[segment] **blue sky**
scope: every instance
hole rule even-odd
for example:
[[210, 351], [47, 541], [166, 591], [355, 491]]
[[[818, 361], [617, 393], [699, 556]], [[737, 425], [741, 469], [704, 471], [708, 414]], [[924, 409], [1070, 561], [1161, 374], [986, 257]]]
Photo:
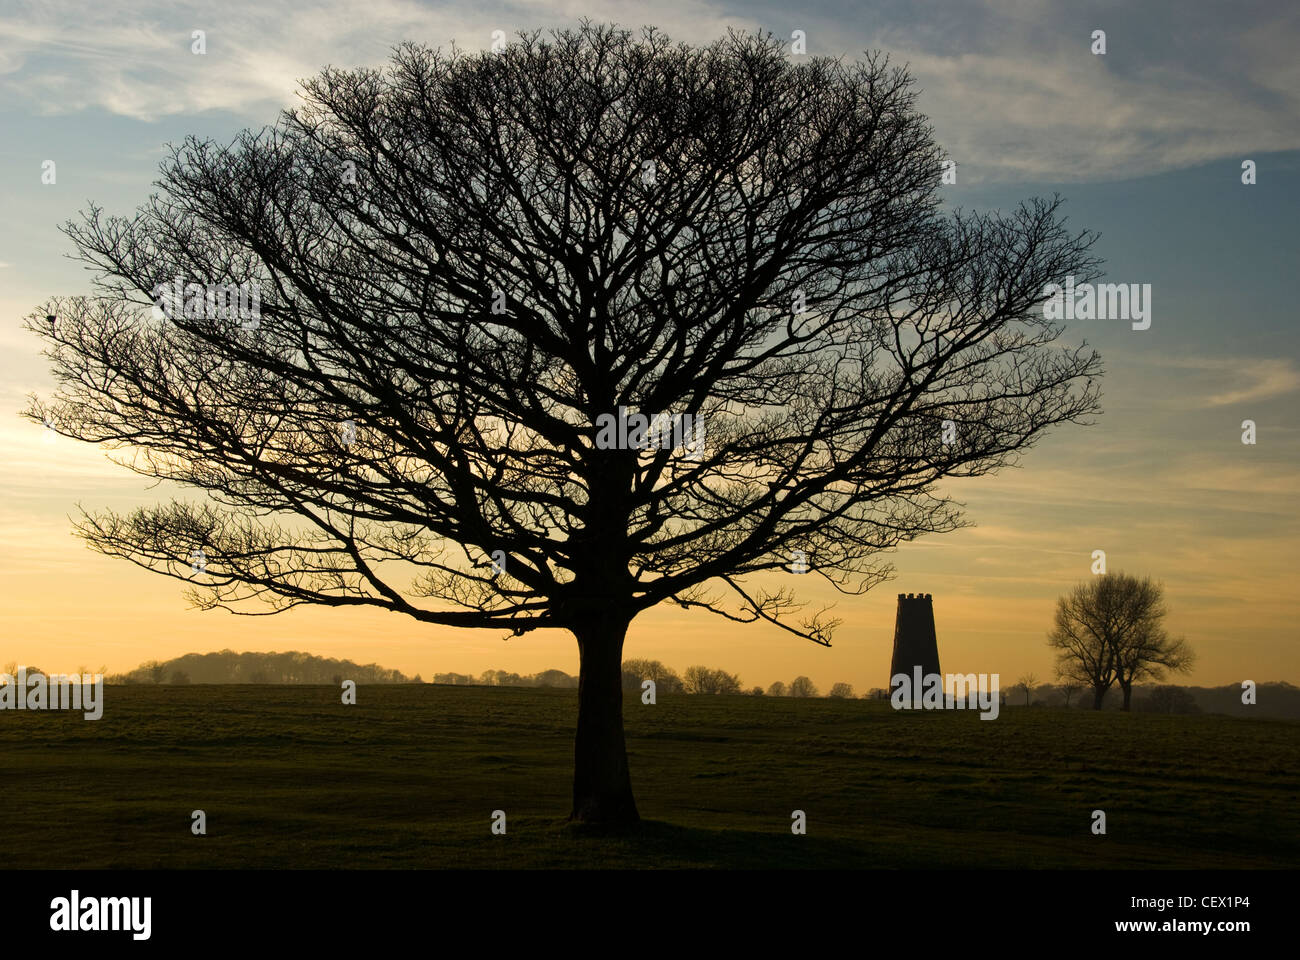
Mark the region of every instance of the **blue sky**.
[[[728, 667], [751, 684], [809, 674], [825, 688], [836, 680], [882, 686], [896, 590], [933, 592], [944, 655], [970, 671], [1051, 674], [1043, 638], [1055, 596], [1087, 575], [1090, 550], [1107, 549], [1112, 565], [1159, 576], [1169, 584], [1172, 625], [1203, 652], [1193, 682], [1226, 683], [1243, 676], [1300, 681], [1294, 584], [1300, 553], [1296, 514], [1300, 372], [1295, 295], [1300, 166], [1300, 4], [944, 2], [772, 4], [490, 3], [343, 2], [103, 3], [7, 1], [0, 11], [0, 444], [0, 583], [15, 602], [1, 615], [16, 658], [71, 669], [75, 660], [124, 669], [145, 658], [212, 648], [302, 648], [420, 671], [577, 669], [571, 642], [507, 645], [479, 634], [464, 639], [384, 618], [373, 642], [357, 643], [373, 621], [311, 611], [251, 624], [186, 611], [177, 585], [89, 553], [67, 535], [74, 502], [121, 508], [153, 499], [139, 479], [63, 439], [51, 444], [17, 415], [27, 393], [52, 386], [36, 340], [19, 328], [22, 318], [51, 295], [86, 292], [88, 276], [57, 227], [92, 202], [126, 214], [146, 198], [165, 144], [192, 133], [228, 140], [241, 128], [268, 124], [293, 101], [296, 82], [326, 65], [378, 67], [399, 40], [486, 49], [494, 31], [571, 26], [582, 16], [638, 27], [649, 18], [676, 40], [704, 44], [730, 28], [806, 33], [809, 54], [853, 57], [880, 47], [911, 68], [938, 140], [957, 163], [957, 184], [942, 187], [952, 205], [1005, 209], [1030, 196], [1062, 193], [1071, 225], [1098, 231], [1108, 281], [1153, 285], [1152, 329], [1134, 332], [1125, 321], [1085, 321], [1069, 328], [1101, 350], [1106, 366], [1104, 416], [1094, 428], [1063, 431], [1029, 453], [1022, 468], [955, 489], [979, 527], [906, 547], [895, 559], [900, 580], [839, 611], [847, 621], [833, 653], [757, 627], [740, 642], [705, 617], [659, 612], [634, 628], [627, 655]], [[1248, 417], [1258, 423], [1258, 445], [1240, 444], [1240, 423]], [[61, 605], [50, 598], [75, 584], [82, 603]], [[1106, 55], [1090, 53], [1094, 30], [1106, 31]], [[1240, 182], [1244, 159], [1257, 165], [1256, 185]], [[193, 30], [205, 30], [206, 54], [191, 53]], [[45, 160], [57, 163], [57, 183], [40, 182]], [[119, 626], [105, 639], [91, 628], [106, 619]]]

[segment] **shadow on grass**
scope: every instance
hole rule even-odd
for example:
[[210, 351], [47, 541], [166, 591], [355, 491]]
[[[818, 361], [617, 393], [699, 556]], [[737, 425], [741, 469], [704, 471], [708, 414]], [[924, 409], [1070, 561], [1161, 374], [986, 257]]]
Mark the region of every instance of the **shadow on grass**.
[[618, 860], [639, 860], [644, 867], [718, 867], [734, 869], [800, 868], [819, 869], [870, 866], [863, 852], [847, 848], [842, 839], [837, 841], [789, 833], [689, 827], [657, 820], [644, 820], [632, 826], [563, 823], [560, 830], [574, 841], [575, 853], [586, 846], [586, 841], [599, 841], [605, 854], [616, 853]]

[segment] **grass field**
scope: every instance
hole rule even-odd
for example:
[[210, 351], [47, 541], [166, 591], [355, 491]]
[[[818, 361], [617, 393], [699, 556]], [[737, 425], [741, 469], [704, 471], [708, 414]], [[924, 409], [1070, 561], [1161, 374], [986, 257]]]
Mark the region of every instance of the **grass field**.
[[[647, 707], [634, 698], [625, 706], [633, 780], [644, 825], [634, 836], [611, 836], [567, 826], [575, 690], [395, 685], [359, 688], [356, 706], [343, 706], [334, 687], [251, 686], [109, 687], [103, 720], [87, 722], [77, 713], [4, 711], [0, 716], [0, 820], [8, 867], [325, 868], [819, 867], [1252, 868], [1300, 866], [1300, 722], [1007, 708], [992, 723], [965, 712], [896, 713], [881, 701], [667, 696]], [[791, 835], [791, 811], [806, 811], [808, 835]], [[507, 814], [507, 835], [491, 835], [490, 818], [498, 808]], [[194, 809], [206, 811], [208, 836], [190, 834]], [[1107, 835], [1091, 834], [1091, 811], [1106, 811]]]

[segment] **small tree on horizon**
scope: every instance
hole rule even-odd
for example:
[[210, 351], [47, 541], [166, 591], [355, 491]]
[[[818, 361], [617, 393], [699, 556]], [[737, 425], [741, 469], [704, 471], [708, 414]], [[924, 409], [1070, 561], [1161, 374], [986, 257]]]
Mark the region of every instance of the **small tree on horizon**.
[[693, 694], [734, 694], [741, 692], [741, 684], [738, 676], [719, 669], [712, 669], [701, 666], [693, 666], [687, 668], [682, 677], [685, 692]]
[[1100, 710], [1107, 690], [1117, 682], [1123, 691], [1122, 710], [1130, 711], [1133, 685], [1143, 679], [1162, 679], [1166, 671], [1187, 672], [1196, 657], [1184, 638], [1171, 638], [1161, 625], [1166, 614], [1162, 587], [1149, 577], [1140, 578], [1117, 571], [1094, 577], [1058, 600], [1055, 623], [1048, 636], [1048, 645], [1057, 651], [1057, 676], [1089, 685], [1094, 690], [1094, 709]]
[[624, 675], [635, 679], [632, 687], [639, 690], [641, 682], [647, 679], [654, 681], [657, 695], [679, 693], [683, 691], [683, 681], [676, 671], [657, 660], [631, 658], [624, 661], [622, 667]]
[[788, 695], [792, 697], [803, 698], [811, 698], [819, 696], [819, 691], [813, 682], [807, 676], [799, 676], [792, 681], [788, 688]]
[[1025, 706], [1030, 705], [1032, 694], [1037, 685], [1038, 681], [1036, 674], [1032, 673], [1025, 673], [1017, 680], [1016, 689], [1022, 689], [1025, 695]]

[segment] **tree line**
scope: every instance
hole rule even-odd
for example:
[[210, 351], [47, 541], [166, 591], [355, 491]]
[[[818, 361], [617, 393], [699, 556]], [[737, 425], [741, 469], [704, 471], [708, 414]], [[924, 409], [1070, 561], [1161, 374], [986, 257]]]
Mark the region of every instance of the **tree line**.
[[409, 677], [399, 670], [386, 668], [374, 663], [358, 664], [350, 660], [322, 657], [299, 651], [279, 652], [236, 652], [228, 649], [219, 652], [191, 653], [166, 661], [150, 660], [127, 672], [107, 675], [106, 682], [110, 684], [167, 684], [180, 685], [192, 683], [279, 684], [339, 684], [345, 679], [367, 684], [422, 682], [419, 676]]

